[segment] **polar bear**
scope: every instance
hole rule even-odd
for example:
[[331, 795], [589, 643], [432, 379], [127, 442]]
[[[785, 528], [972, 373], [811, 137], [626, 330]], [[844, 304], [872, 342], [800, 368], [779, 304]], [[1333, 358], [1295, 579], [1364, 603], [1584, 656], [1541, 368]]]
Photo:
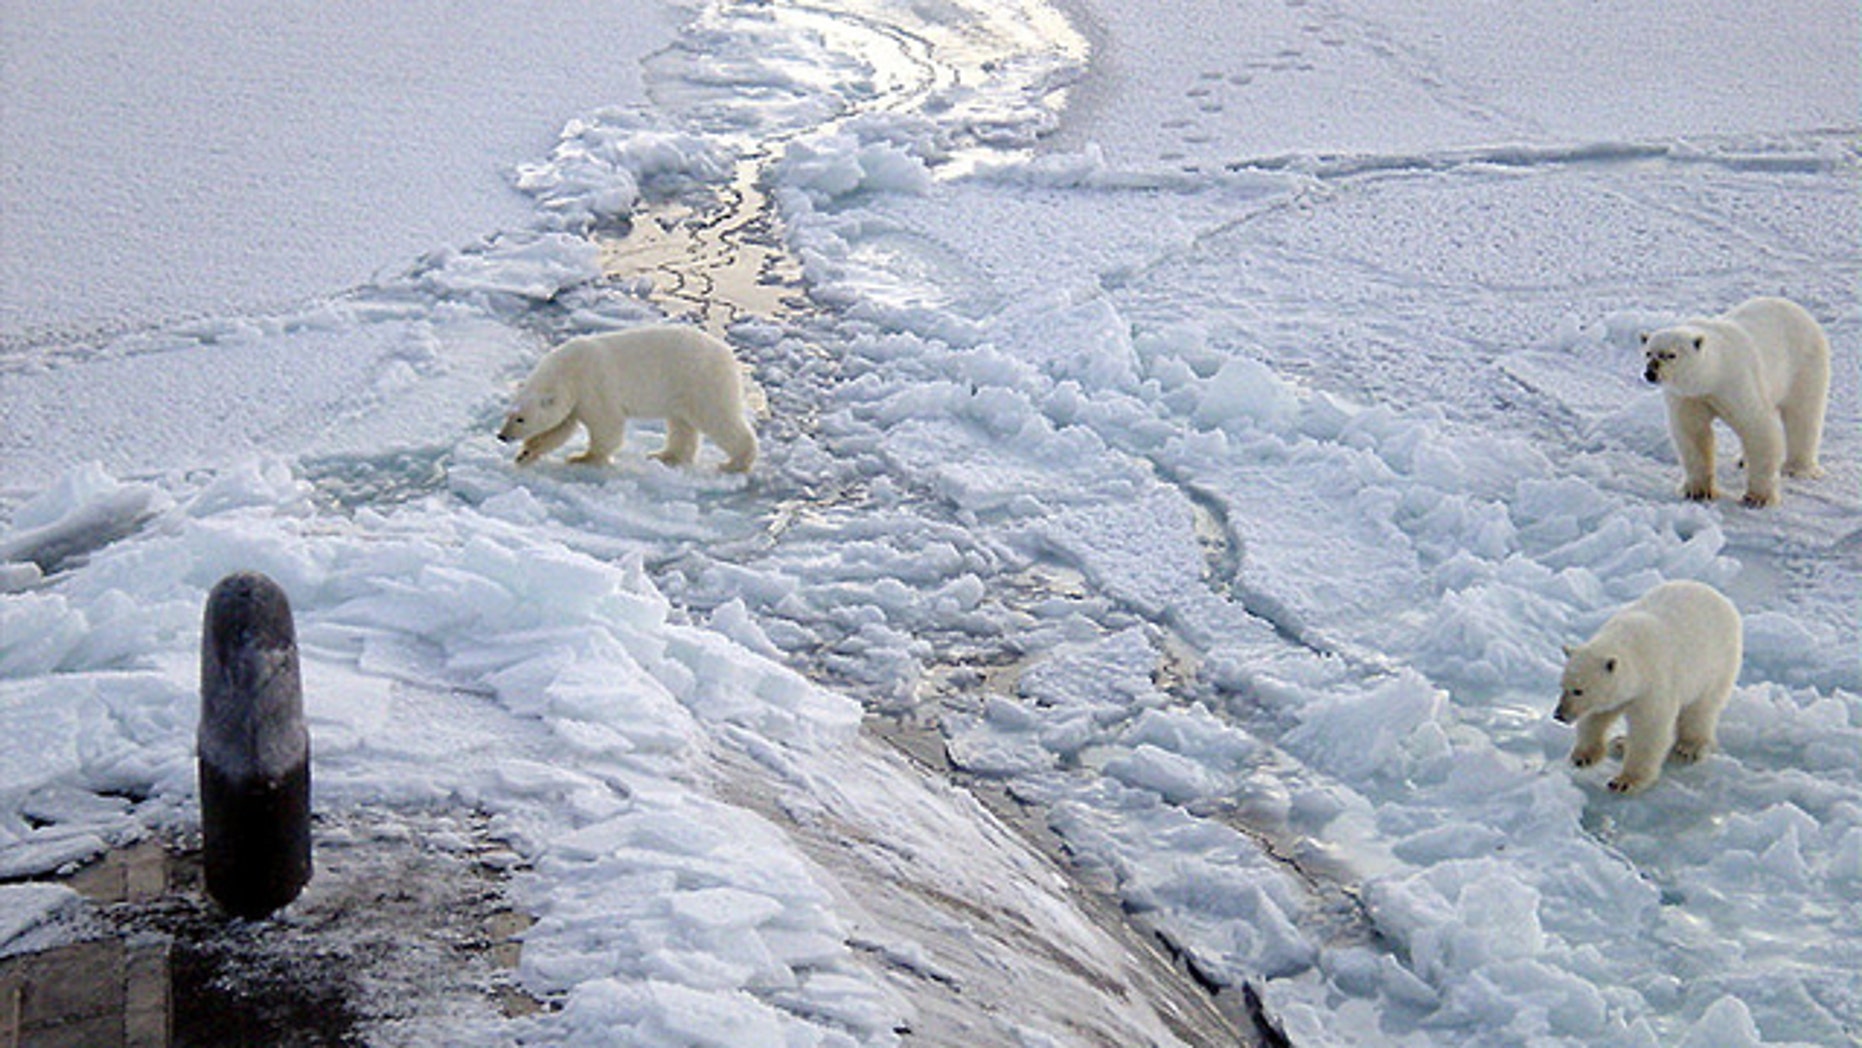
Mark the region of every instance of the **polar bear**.
[[692, 462], [701, 432], [726, 452], [725, 472], [745, 472], [753, 465], [758, 449], [756, 436], [746, 421], [738, 364], [728, 344], [692, 326], [660, 325], [573, 338], [552, 350], [538, 364], [518, 392], [498, 434], [500, 441], [524, 441], [515, 461], [525, 465], [560, 446], [572, 436], [578, 424], [588, 431], [588, 448], [569, 461], [604, 466], [621, 447], [629, 418], [665, 418], [668, 430], [665, 445], [654, 457], [673, 466]]
[[1611, 616], [1587, 643], [1564, 649], [1567, 657], [1555, 719], [1562, 723], [1577, 722], [1577, 737], [1570, 758], [1578, 767], [1594, 764], [1606, 752], [1607, 732], [1620, 715], [1628, 720], [1628, 733], [1621, 772], [1607, 784], [1613, 792], [1634, 793], [1654, 784], [1668, 755], [1692, 763], [1714, 747], [1718, 719], [1729, 698], [1742, 661], [1742, 619], [1732, 603], [1712, 587], [1693, 581], [1663, 582]]
[[1779, 473], [1812, 478], [1821, 474], [1818, 455], [1830, 379], [1830, 348], [1822, 328], [1806, 310], [1785, 298], [1752, 298], [1717, 318], [1699, 319], [1642, 336], [1646, 380], [1664, 389], [1671, 437], [1686, 473], [1681, 492], [1688, 499], [1710, 500], [1716, 497], [1713, 420], [1719, 417], [1732, 428], [1741, 442], [1748, 477], [1743, 503], [1757, 508], [1779, 502]]

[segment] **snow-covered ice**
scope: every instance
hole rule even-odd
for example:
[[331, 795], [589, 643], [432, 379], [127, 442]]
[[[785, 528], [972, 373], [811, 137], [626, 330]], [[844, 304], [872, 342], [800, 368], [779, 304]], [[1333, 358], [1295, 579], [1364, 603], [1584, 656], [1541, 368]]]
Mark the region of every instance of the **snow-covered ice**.
[[[1295, 1044], [1848, 1045], [1862, 1034], [1862, 193], [1855, 6], [1802, 0], [1757, 13], [1726, 3], [1518, 11], [1471, 3], [1069, 4], [841, 0], [826, 4], [577, 5], [422, 32], [434, 12], [354, 10], [297, 39], [243, 8], [126, 34], [122, 17], [5, 8], [5, 286], [0, 288], [0, 871], [17, 880], [198, 819], [192, 760], [200, 605], [223, 574], [258, 569], [283, 585], [297, 613], [319, 810], [473, 810], [522, 860], [511, 891], [531, 918], [517, 978], [555, 1008], [516, 1020], [471, 1009], [417, 1024], [469, 1041], [647, 1044], [1204, 1043], [1225, 1021], [1147, 942], [1159, 936], [1203, 984], [1248, 990]], [[808, 303], [729, 328], [759, 387], [764, 457], [748, 478], [661, 467], [632, 442], [615, 469], [513, 468], [492, 434], [506, 391], [556, 338], [652, 321], [706, 293], [607, 268], [616, 242], [683, 221], [701, 261], [726, 265], [755, 237], [791, 259]], [[1764, 292], [1796, 298], [1826, 325], [1837, 359], [1821, 480], [1787, 482], [1779, 509], [1681, 503], [1658, 394], [1640, 381], [1636, 332]], [[1713, 756], [1626, 800], [1565, 760], [1571, 729], [1551, 722], [1561, 649], [1660, 580], [1711, 582], [1746, 616], [1746, 664]], [[0, 894], [9, 952], [80, 924], [64, 889], [18, 884]], [[50, 40], [71, 55], [133, 55], [90, 80], [33, 49]]]
[[509, 190], [508, 169], [549, 149], [566, 115], [641, 96], [643, 59], [665, 45], [679, 24], [679, 13], [654, 1], [461, 10], [427, 0], [389, 10], [355, 1], [322, 6], [313, 19], [286, 5], [210, 1], [152, 14], [136, 3], [108, 2], [62, 11], [10, 0], [3, 6], [6, 63], [0, 67], [0, 177], [8, 206], [0, 219], [0, 329], [8, 346], [46, 347], [68, 339], [305, 305], [404, 269], [414, 257], [530, 222], [530, 206]]

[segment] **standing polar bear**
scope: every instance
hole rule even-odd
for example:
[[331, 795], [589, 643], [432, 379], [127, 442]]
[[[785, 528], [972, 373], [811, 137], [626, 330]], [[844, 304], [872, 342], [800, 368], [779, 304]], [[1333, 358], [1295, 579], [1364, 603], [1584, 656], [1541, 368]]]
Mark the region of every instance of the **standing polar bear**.
[[725, 472], [747, 472], [757, 456], [757, 438], [745, 419], [740, 370], [729, 345], [697, 328], [679, 325], [661, 325], [573, 338], [546, 354], [519, 390], [498, 434], [500, 441], [523, 441], [515, 462], [526, 465], [567, 442], [579, 424], [588, 431], [588, 448], [569, 461], [604, 466], [622, 446], [629, 418], [662, 418], [668, 421], [665, 445], [654, 457], [672, 466], [692, 462], [701, 432], [726, 452]]
[[1769, 506], [1779, 502], [1779, 473], [1812, 478], [1821, 474], [1818, 455], [1830, 379], [1830, 347], [1817, 321], [1799, 305], [1781, 298], [1763, 297], [1748, 300], [1718, 318], [1696, 320], [1642, 336], [1646, 365], [1644, 378], [1664, 389], [1671, 436], [1686, 473], [1681, 493], [1688, 499], [1710, 500], [1716, 497], [1713, 420], [1720, 417], [1732, 428], [1741, 441], [1747, 473], [1746, 506]]
[[1670, 581], [1657, 586], [1610, 617], [1593, 638], [1579, 646], [1564, 648], [1567, 657], [1555, 719], [1562, 723], [1577, 722], [1577, 739], [1569, 757], [1579, 767], [1591, 765], [1605, 754], [1608, 730], [1620, 715], [1629, 722], [1622, 771], [1607, 784], [1613, 792], [1634, 793], [1654, 784], [1669, 753], [1684, 762], [1694, 762], [1715, 746], [1718, 720], [1729, 698], [1740, 668], [1743, 642], [1741, 616], [1729, 600], [1709, 586], [1693, 581]]

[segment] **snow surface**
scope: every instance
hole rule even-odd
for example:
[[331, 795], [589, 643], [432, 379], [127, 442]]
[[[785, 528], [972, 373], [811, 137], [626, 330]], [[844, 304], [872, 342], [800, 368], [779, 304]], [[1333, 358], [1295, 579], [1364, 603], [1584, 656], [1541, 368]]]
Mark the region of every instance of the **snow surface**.
[[459, 5], [431, 0], [386, 7], [350, 0], [304, 7], [215, 0], [159, 7], [115, 0], [64, 9], [6, 0], [0, 10], [0, 188], [0, 346], [36, 345], [307, 304], [400, 270], [428, 251], [527, 223], [530, 209], [503, 177], [512, 163], [547, 150], [564, 114], [641, 96], [643, 58], [666, 45], [680, 18], [660, 3]]
[[[0, 872], [36, 875], [195, 817], [192, 743], [200, 605], [222, 574], [259, 569], [283, 584], [297, 612], [320, 807], [477, 808], [522, 857], [523, 985], [561, 1008], [517, 1021], [475, 1011], [423, 1020], [464, 1040], [625, 1044], [1199, 1043], [1196, 1008], [1079, 885], [1102, 890], [1215, 984], [1249, 984], [1296, 1044], [1845, 1045], [1862, 1036], [1862, 274], [1854, 4], [1513, 9], [1380, 3], [1111, 5], [977, 4], [842, 3], [512, 10], [436, 41], [418, 8], [332, 19], [334, 63], [229, 48], [251, 93], [199, 85], [200, 24], [148, 27], [51, 11], [8, 26], [7, 149], [0, 573]], [[700, 210], [755, 169], [813, 305], [730, 331], [767, 398], [762, 460], [749, 478], [663, 468], [632, 444], [615, 470], [513, 469], [491, 435], [507, 389], [554, 339], [657, 319], [663, 300], [603, 271], [602, 244], [667, 196]], [[1838, 360], [1821, 480], [1789, 482], [1778, 510], [1680, 503], [1658, 395], [1639, 383], [1636, 332], [1764, 292], [1797, 298], [1826, 324]], [[1678, 577], [1716, 584], [1746, 615], [1746, 664], [1715, 755], [1629, 800], [1565, 762], [1571, 729], [1551, 722], [1560, 650], [1653, 584]], [[335, 160], [316, 177], [273, 150], [223, 148], [211, 223], [180, 193], [137, 203], [163, 220], [113, 228], [122, 183], [14, 114], [147, 142], [168, 186], [195, 186], [189, 151], [271, 122], [227, 100], [297, 113], [295, 145]], [[90, 54], [125, 48], [173, 77], [95, 82], [40, 58], [13, 64], [23, 24]], [[954, 769], [947, 783], [862, 730], [872, 719], [939, 733]], [[73, 906], [53, 891], [9, 889], [3, 927], [39, 941]], [[366, 71], [445, 67], [413, 116]], [[1049, 863], [979, 797], [1025, 806], [1069, 864]], [[251, 242], [282, 215], [327, 241], [314, 256]], [[136, 256], [134, 267], [58, 260], [66, 241]], [[386, 230], [290, 191], [332, 187]], [[267, 33], [263, 12], [212, 23], [234, 42]], [[71, 92], [62, 110], [15, 76]], [[484, 190], [486, 155], [516, 192]]]

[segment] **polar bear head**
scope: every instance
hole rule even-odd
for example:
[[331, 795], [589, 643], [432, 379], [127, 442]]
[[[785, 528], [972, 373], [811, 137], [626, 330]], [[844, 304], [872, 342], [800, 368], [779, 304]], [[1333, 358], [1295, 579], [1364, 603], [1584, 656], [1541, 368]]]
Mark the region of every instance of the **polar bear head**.
[[555, 428], [569, 418], [574, 406], [573, 397], [546, 373], [533, 376], [517, 393], [497, 435], [499, 440], [506, 442], [524, 440]]
[[1650, 384], [1658, 384], [1684, 396], [1700, 396], [1714, 389], [1713, 358], [1708, 333], [1695, 328], [1683, 326], [1642, 334], [1641, 339], [1645, 357], [1644, 377]]
[[1633, 665], [1623, 654], [1604, 645], [1593, 643], [1564, 649], [1567, 661], [1561, 679], [1561, 696], [1553, 718], [1562, 723], [1572, 722], [1590, 713], [1615, 709], [1626, 704], [1635, 695]]

